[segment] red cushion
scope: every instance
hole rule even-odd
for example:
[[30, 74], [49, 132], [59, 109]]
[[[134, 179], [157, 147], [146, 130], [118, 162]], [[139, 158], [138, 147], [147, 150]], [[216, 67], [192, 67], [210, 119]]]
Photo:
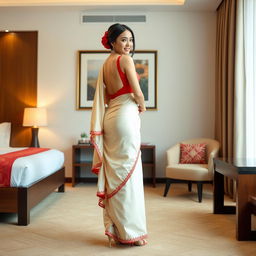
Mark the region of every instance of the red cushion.
[[182, 144], [181, 142], [180, 147], [180, 163], [183, 164], [207, 164], [207, 162], [206, 157], [207, 159], [206, 152], [206, 145], [205, 143], [193, 144]]

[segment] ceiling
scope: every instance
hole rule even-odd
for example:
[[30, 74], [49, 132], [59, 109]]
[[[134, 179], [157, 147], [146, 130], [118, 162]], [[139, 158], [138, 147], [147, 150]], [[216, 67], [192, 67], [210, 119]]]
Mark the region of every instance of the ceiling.
[[87, 9], [98, 9], [100, 8], [116, 10], [121, 9], [133, 10], [164, 11], [215, 11], [218, 6], [222, 0], [185, 0], [185, 1], [184, 5], [180, 5], [184, 0], [76, 0], [72, 1], [68, 0], [0, 0], [0, 7], [27, 6], [80, 6], [87, 7]]

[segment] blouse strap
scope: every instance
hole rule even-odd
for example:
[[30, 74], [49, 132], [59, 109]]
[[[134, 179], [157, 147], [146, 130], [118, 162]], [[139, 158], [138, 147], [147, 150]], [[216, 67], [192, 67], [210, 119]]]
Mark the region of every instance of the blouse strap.
[[121, 55], [117, 58], [117, 68], [120, 75], [124, 73], [121, 69], [120, 65], [120, 61]]

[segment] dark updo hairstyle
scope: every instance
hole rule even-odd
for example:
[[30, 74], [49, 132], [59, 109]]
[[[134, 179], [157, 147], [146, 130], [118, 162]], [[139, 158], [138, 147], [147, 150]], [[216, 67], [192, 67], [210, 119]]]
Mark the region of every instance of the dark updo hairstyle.
[[133, 31], [127, 26], [123, 24], [116, 23], [116, 24], [111, 25], [108, 30], [108, 40], [110, 44], [111, 49], [113, 49], [113, 45], [112, 47], [111, 43], [115, 42], [118, 36], [122, 33], [127, 30], [131, 32], [133, 39], [133, 45], [132, 56], [134, 55], [135, 47], [135, 39]]

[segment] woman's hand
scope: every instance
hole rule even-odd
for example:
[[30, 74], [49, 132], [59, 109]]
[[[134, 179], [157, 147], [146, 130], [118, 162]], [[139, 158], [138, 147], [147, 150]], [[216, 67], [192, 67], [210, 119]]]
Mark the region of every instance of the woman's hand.
[[146, 110], [145, 106], [142, 106], [138, 105], [138, 109], [139, 113], [142, 113], [146, 111]]

